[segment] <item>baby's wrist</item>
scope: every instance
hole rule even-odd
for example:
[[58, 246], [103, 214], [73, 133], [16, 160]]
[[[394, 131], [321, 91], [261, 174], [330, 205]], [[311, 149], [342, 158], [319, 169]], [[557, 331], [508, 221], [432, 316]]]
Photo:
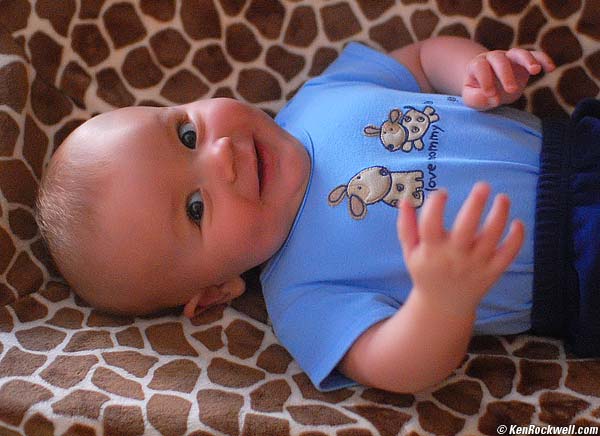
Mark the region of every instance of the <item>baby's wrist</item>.
[[426, 311], [438, 313], [443, 316], [450, 319], [454, 319], [458, 321], [474, 321], [479, 303], [481, 299], [466, 297], [462, 291], [452, 292], [447, 290], [443, 293], [439, 292], [429, 292], [415, 286], [411, 293], [411, 297], [416, 301], [417, 305], [422, 306]]

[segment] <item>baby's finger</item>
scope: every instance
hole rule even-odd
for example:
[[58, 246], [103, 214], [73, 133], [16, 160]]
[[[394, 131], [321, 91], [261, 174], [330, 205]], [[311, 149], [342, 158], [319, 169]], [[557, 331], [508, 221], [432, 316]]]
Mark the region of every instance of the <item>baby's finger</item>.
[[491, 209], [487, 215], [477, 241], [477, 252], [480, 257], [487, 258], [493, 253], [500, 242], [509, 217], [510, 203], [508, 196], [501, 194], [495, 198]]
[[539, 63], [543, 67], [544, 71], [548, 73], [553, 71], [556, 67], [555, 63], [553, 61], [549, 55], [542, 51], [533, 51], [531, 52], [533, 56]]
[[418, 228], [416, 212], [413, 206], [411, 205], [409, 200], [403, 200], [400, 205], [400, 209], [397, 221], [397, 233], [405, 256], [409, 256], [413, 249], [417, 246], [419, 241], [418, 232]]
[[486, 96], [491, 97], [496, 95], [495, 79], [493, 71], [485, 56], [478, 56], [474, 61], [469, 64], [467, 78], [474, 80], [475, 84], [467, 83], [467, 86], [475, 87], [476, 84], [481, 88]]
[[506, 52], [502, 51], [495, 51], [488, 53], [487, 58], [493, 71], [494, 71], [495, 75], [500, 82], [505, 91], [509, 94], [518, 91], [518, 86], [510, 59], [506, 56]]
[[444, 190], [439, 190], [430, 195], [429, 199], [426, 201], [421, 214], [419, 224], [419, 236], [421, 241], [432, 243], [438, 242], [445, 236], [444, 221], [444, 211], [447, 198], [447, 192]]
[[511, 224], [508, 234], [505, 239], [488, 265], [495, 274], [500, 274], [505, 271], [517, 256], [520, 250], [524, 240], [524, 232], [525, 234], [524, 224], [519, 220], [514, 220]]
[[514, 48], [507, 51], [506, 55], [512, 62], [521, 66], [525, 68], [530, 75], [534, 75], [540, 73], [542, 69], [541, 63], [536, 59], [531, 51], [519, 48]]
[[498, 106], [500, 101], [498, 96], [492, 97], [487, 97], [480, 88], [474, 88], [465, 86], [462, 91], [462, 98], [465, 105], [472, 108], [479, 110], [486, 110]]
[[466, 248], [472, 244], [479, 226], [480, 220], [490, 192], [490, 187], [487, 183], [477, 182], [468, 197], [463, 204], [458, 213], [454, 223], [451, 235], [451, 239], [455, 245], [461, 248]]

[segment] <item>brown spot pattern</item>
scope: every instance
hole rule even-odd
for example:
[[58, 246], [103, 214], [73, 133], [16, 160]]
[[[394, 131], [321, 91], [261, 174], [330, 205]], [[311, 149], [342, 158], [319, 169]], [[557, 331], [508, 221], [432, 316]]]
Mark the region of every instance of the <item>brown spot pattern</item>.
[[277, 38], [281, 30], [285, 13], [285, 9], [279, 0], [251, 0], [250, 4], [244, 17], [257, 28], [261, 34], [267, 38], [272, 39]]
[[352, 407], [348, 407], [348, 409], [365, 418], [375, 427], [382, 436], [392, 436], [398, 434], [406, 422], [410, 419], [410, 415], [396, 411], [392, 409], [374, 406], [356, 406]]
[[132, 50], [127, 54], [122, 67], [122, 71], [125, 78], [130, 85], [136, 88], [148, 88], [159, 83], [163, 76], [163, 74], [159, 67], [154, 63], [148, 49], [144, 47], [140, 47]]
[[[385, 51], [391, 51], [400, 48], [413, 42], [411, 37], [401, 17], [396, 16], [381, 24], [373, 27], [370, 32], [370, 38], [379, 43]], [[394, 35], [391, 38], [390, 35]]]
[[497, 434], [497, 429], [500, 424], [507, 425], [525, 426], [529, 424], [535, 409], [533, 405], [517, 401], [510, 401], [506, 402], [493, 402], [488, 405], [485, 413], [479, 422], [478, 429], [484, 434], [489, 435], [493, 435]]
[[97, 392], [86, 390], [76, 390], [63, 399], [53, 403], [52, 407], [55, 413], [62, 415], [86, 417], [90, 419], [97, 419], [100, 415], [100, 409], [104, 403], [110, 399], [107, 395]]
[[54, 426], [51, 421], [50, 421], [40, 414], [36, 414], [29, 418], [24, 425], [24, 431], [27, 436], [33, 435], [42, 436], [54, 436]]
[[220, 38], [221, 34], [221, 26], [218, 14], [212, 1], [208, 0], [183, 0], [181, 6], [181, 10], [180, 14], [184, 30], [192, 39], [197, 40], [212, 38]]
[[293, 379], [302, 393], [303, 398], [311, 400], [316, 400], [331, 403], [339, 403], [353, 395], [352, 391], [348, 389], [340, 389], [330, 392], [321, 392], [316, 389], [308, 377], [305, 373], [294, 374]]
[[540, 414], [540, 420], [549, 424], [556, 426], [565, 426], [570, 424], [576, 415], [584, 410], [589, 406], [588, 402], [576, 397], [570, 395], [554, 392], [545, 392], [540, 397], [540, 406], [543, 410]]
[[355, 419], [349, 417], [345, 414], [329, 406], [307, 405], [302, 406], [291, 406], [287, 408], [288, 411], [296, 422], [306, 425], [324, 425], [333, 426], [337, 425], [355, 423]]
[[557, 359], [559, 356], [559, 348], [555, 345], [542, 342], [534, 341], [530, 341], [518, 349], [513, 353], [515, 356], [528, 358], [531, 359]]
[[103, 428], [105, 436], [136, 436], [144, 434], [144, 421], [141, 409], [136, 406], [118, 406], [108, 406], [104, 413]]
[[19, 113], [22, 111], [28, 96], [29, 90], [27, 70], [21, 62], [14, 62], [1, 68], [0, 69], [0, 81], [5, 84], [10, 83], [11, 87], [3, 86], [0, 87], [0, 101]]
[[0, 377], [30, 376], [47, 361], [45, 356], [24, 352], [13, 346], [10, 350], [8, 350], [4, 357], [0, 362]]
[[264, 412], [274, 412], [283, 411], [283, 406], [291, 394], [291, 389], [286, 380], [275, 380], [262, 385], [250, 393], [251, 405], [253, 410]]
[[129, 328], [124, 330], [117, 333], [116, 337], [119, 344], [124, 347], [143, 348], [144, 342], [141, 334], [138, 328], [134, 327]]
[[236, 23], [229, 26], [226, 30], [226, 46], [228, 54], [237, 61], [244, 62], [250, 62], [256, 59], [262, 51], [262, 48], [258, 41], [249, 27], [243, 24]]
[[128, 398], [138, 399], [142, 400], [145, 398], [140, 384], [134, 381], [125, 378], [110, 369], [104, 368], [98, 368], [94, 373], [92, 379], [92, 383], [97, 386], [101, 390]]
[[208, 367], [208, 376], [211, 381], [220, 385], [225, 386], [239, 388], [251, 386], [264, 379], [265, 375], [262, 371], [243, 365], [238, 364], [221, 358], [214, 358]]
[[28, 296], [20, 298], [15, 302], [10, 305], [14, 310], [17, 317], [20, 322], [23, 323], [35, 321], [44, 318], [47, 314], [48, 310], [46, 306], [39, 303], [37, 299], [31, 296]]
[[283, 76], [286, 81], [289, 81], [295, 77], [301, 71], [305, 64], [304, 57], [296, 55], [280, 46], [271, 46], [266, 54], [266, 64]]
[[44, 380], [53, 385], [66, 389], [74, 386], [81, 382], [86, 376], [91, 368], [98, 362], [98, 357], [91, 355], [82, 355], [80, 356], [57, 356], [50, 366], [43, 370], [40, 375]]
[[77, 329], [82, 327], [83, 315], [81, 311], [69, 308], [63, 308], [58, 310], [52, 318], [48, 320], [48, 324], [69, 329]]
[[214, 44], [198, 50], [195, 54], [193, 60], [193, 64], [203, 76], [207, 78], [210, 82], [217, 83], [227, 78], [233, 70], [225, 54], [219, 45]]
[[115, 48], [120, 48], [134, 43], [143, 38], [146, 34], [145, 28], [138, 16], [133, 5], [128, 3], [123, 2], [112, 5], [106, 11], [103, 16], [105, 26], [111, 38]]
[[517, 387], [517, 391], [525, 395], [529, 395], [537, 391], [544, 389], [554, 389], [558, 388], [562, 371], [561, 366], [555, 363], [539, 362], [523, 359], [520, 362], [520, 371], [521, 377]]
[[541, 48], [548, 53], [557, 66], [563, 65], [573, 62], [581, 57], [583, 52], [582, 48], [576, 37], [567, 26], [562, 26], [551, 29], [542, 36], [541, 44]]
[[12, 0], [3, 2], [3, 13], [0, 17], [0, 23], [10, 32], [24, 28], [27, 26], [27, 19], [31, 11], [30, 4], [25, 0]]
[[154, 35], [150, 39], [150, 44], [155, 55], [159, 63], [164, 66], [170, 68], [174, 67], [180, 64], [185, 58], [190, 49], [191, 45], [187, 41], [176, 29], [169, 28], [162, 30]]
[[285, 348], [278, 344], [272, 344], [264, 350], [259, 356], [257, 360], [257, 366], [271, 373], [278, 374], [283, 374], [287, 369], [289, 364], [292, 360], [292, 358]]
[[317, 19], [314, 10], [308, 6], [298, 6], [292, 13], [290, 20], [284, 39], [284, 44], [300, 47], [308, 47], [318, 35]]
[[48, 389], [32, 383], [20, 380], [15, 380], [4, 383], [0, 388], [0, 420], [15, 426], [20, 424], [26, 412], [35, 404], [50, 399], [53, 395]]
[[148, 420], [153, 426], [163, 434], [184, 435], [187, 430], [187, 425], [188, 415], [192, 406], [190, 402], [175, 396], [156, 394], [150, 398], [147, 405], [148, 411]]
[[153, 349], [161, 355], [172, 355], [197, 356], [197, 353], [184, 336], [181, 324], [177, 323], [167, 323], [149, 327], [145, 333]]
[[466, 415], [473, 415], [478, 413], [483, 396], [483, 392], [479, 383], [472, 381], [465, 380], [449, 384], [434, 392], [433, 395], [436, 399], [449, 408]]
[[142, 320], [109, 318], [75, 302], [67, 287], [57, 281], [59, 275], [39, 237], [32, 218], [33, 199], [48, 156], [81, 121], [111, 108], [134, 104], [166, 105], [214, 95], [246, 99], [274, 114], [308, 77], [321, 73], [349, 40], [360, 40], [380, 49], [392, 49], [431, 35], [449, 34], [473, 37], [492, 48], [503, 48], [515, 43], [548, 49], [560, 66], [559, 71], [532, 82], [520, 104], [537, 114], [565, 115], [581, 97], [598, 95], [600, 82], [599, 9], [582, 0], [555, 1], [406, 0], [305, 2], [277, 0], [152, 0], [108, 2], [104, 0], [0, 0], [0, 166], [0, 434], [46, 436], [60, 431], [60, 436], [134, 435], [155, 432], [201, 436], [216, 434], [283, 434], [357, 436], [372, 434], [494, 434], [496, 424], [507, 422], [599, 425], [599, 375], [595, 361], [565, 360], [561, 343], [549, 340], [486, 337], [473, 340], [464, 366], [439, 387], [418, 396], [385, 393], [374, 389], [353, 388], [326, 394], [318, 393], [265, 325], [248, 321], [245, 315], [265, 323], [264, 303], [249, 292], [233, 305], [236, 310], [215, 308], [189, 322], [171, 316]]
[[320, 11], [323, 22], [325, 26], [325, 33], [330, 41], [338, 41], [352, 36], [360, 31], [361, 27], [356, 17], [348, 4], [342, 2], [323, 7]]
[[201, 371], [195, 363], [189, 360], [183, 359], [179, 359], [170, 362], [156, 369], [152, 380], [148, 386], [157, 390], [172, 390], [190, 394], [195, 386]]
[[167, 21], [171, 20], [174, 16], [176, 7], [175, 0], [141, 0], [140, 5], [143, 13], [148, 15], [160, 21]]
[[218, 430], [230, 435], [233, 434], [239, 434], [239, 430], [238, 415], [244, 403], [244, 397], [238, 394], [228, 393], [224, 391], [212, 389], [204, 389], [199, 391], [197, 396], [200, 421], [206, 424], [210, 427]]
[[224, 345], [221, 337], [222, 327], [217, 326], [212, 328], [194, 333], [192, 336], [202, 343], [205, 347], [212, 351], [220, 350]]
[[28, 43], [29, 50], [31, 54], [31, 62], [38, 75], [45, 80], [53, 83], [55, 80], [62, 56], [62, 46], [57, 43], [49, 36], [43, 32], [40, 31], [33, 34]]
[[73, 30], [71, 44], [74, 51], [79, 54], [86, 64], [90, 67], [96, 66], [109, 56], [109, 48], [107, 43], [98, 28], [98, 27], [92, 24], [78, 24]]
[[138, 378], [143, 378], [159, 359], [152, 356], [147, 356], [134, 351], [124, 351], [120, 352], [106, 352], [101, 354], [107, 364], [124, 369], [124, 370]]
[[65, 348], [65, 351], [70, 352], [76, 352], [88, 350], [95, 350], [113, 347], [113, 344], [109, 332], [105, 331], [87, 330], [76, 332]]
[[521, 20], [520, 23], [518, 33], [518, 39], [517, 41], [519, 45], [532, 44], [537, 40], [540, 29], [548, 22], [539, 6], [533, 6]]
[[224, 331], [227, 338], [228, 348], [229, 353], [242, 359], [245, 359], [255, 355], [261, 344], [264, 337], [264, 332], [245, 321], [240, 320], [236, 320], [229, 325]]
[[64, 333], [55, 329], [46, 327], [35, 327], [27, 330], [22, 330], [16, 333], [16, 338], [23, 347], [29, 350], [36, 351], [50, 351], [60, 344], [66, 336]]
[[483, 356], [478, 356], [467, 363], [466, 374], [471, 377], [482, 380], [492, 395], [497, 398], [501, 398], [511, 392], [516, 369], [513, 361], [507, 358], [498, 358]]
[[187, 103], [200, 98], [205, 95], [209, 88], [203, 83], [201, 79], [188, 70], [181, 70], [169, 78], [161, 90], [160, 94], [172, 102], [180, 104]]

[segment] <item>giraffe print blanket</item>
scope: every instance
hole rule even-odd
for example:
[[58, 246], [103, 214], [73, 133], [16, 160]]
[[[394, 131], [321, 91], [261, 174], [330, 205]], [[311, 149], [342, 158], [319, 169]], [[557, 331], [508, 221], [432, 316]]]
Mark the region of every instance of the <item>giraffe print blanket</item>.
[[361, 387], [320, 394], [270, 331], [255, 274], [249, 274], [250, 290], [230, 306], [215, 308], [189, 321], [176, 313], [137, 319], [102, 315], [74, 297], [60, 277], [40, 239], [33, 217], [35, 193], [47, 160], [69, 132], [92, 115], [127, 105], [170, 105], [213, 96], [227, 96], [246, 100], [274, 115], [306, 79], [319, 74], [349, 41], [362, 41], [385, 52], [433, 35], [462, 35], [476, 39], [491, 49], [518, 45], [545, 49], [555, 60], [559, 71], [533, 80], [517, 106], [540, 115], [566, 115], [582, 97], [598, 96], [600, 89], [600, 7], [596, 0], [458, 0], [321, 0], [0, 0], [0, 436], [233, 435], [363, 436], [372, 435], [493, 435], [502, 433], [502, 425], [569, 426], [569, 433], [600, 428], [600, 362], [567, 355], [560, 341], [523, 335], [507, 337], [476, 337], [461, 365], [445, 382], [417, 395], [398, 395]]

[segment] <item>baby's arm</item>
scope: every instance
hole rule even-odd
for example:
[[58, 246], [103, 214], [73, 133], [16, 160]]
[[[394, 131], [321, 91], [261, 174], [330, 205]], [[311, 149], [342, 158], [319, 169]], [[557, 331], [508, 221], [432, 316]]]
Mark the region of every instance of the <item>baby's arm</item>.
[[519, 221], [513, 222], [505, 239], [500, 242], [508, 221], [510, 202], [506, 195], [498, 195], [480, 230], [479, 224], [490, 190], [488, 184], [478, 183], [474, 188], [462, 207], [450, 232], [443, 228], [443, 215], [447, 195], [444, 191], [433, 194], [425, 205], [418, 222], [414, 210], [406, 200], [403, 204], [398, 223], [398, 233], [407, 266], [413, 282], [413, 288], [406, 302], [394, 316], [373, 326], [360, 336], [342, 360], [340, 370], [349, 377], [363, 384], [397, 392], [417, 392], [442, 380], [463, 360], [472, 333], [477, 306], [483, 297], [518, 254], [524, 238], [523, 224]]
[[394, 51], [389, 54], [407, 67], [413, 74], [424, 92], [436, 92], [454, 95], [461, 95], [466, 105], [483, 110], [514, 102], [520, 97], [526, 85], [530, 75], [538, 74], [543, 71], [550, 72], [556, 68], [548, 55], [540, 51], [531, 51], [519, 48], [489, 51], [483, 46], [472, 40], [455, 37], [438, 37], [415, 43]]

